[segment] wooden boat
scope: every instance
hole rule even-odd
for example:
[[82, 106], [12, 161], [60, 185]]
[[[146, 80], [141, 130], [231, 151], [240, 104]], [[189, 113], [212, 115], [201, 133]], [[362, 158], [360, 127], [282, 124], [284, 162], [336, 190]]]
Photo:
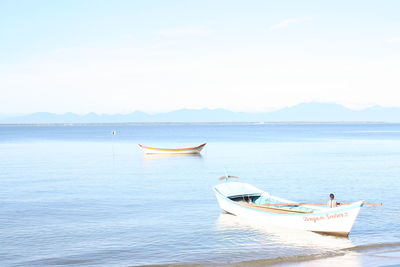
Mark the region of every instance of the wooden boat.
[[147, 154], [196, 154], [200, 153], [203, 148], [206, 144], [207, 143], [204, 143], [198, 146], [186, 148], [157, 148], [145, 146], [139, 144], [139, 147]]
[[293, 204], [294, 202], [271, 195], [249, 184], [237, 182], [227, 182], [217, 185], [213, 188], [219, 205], [224, 211], [234, 215], [243, 217], [263, 223], [276, 226], [309, 231], [339, 236], [348, 236], [360, 211], [364, 203], [363, 201], [359, 201], [334, 208], [321, 207], [310, 205]]

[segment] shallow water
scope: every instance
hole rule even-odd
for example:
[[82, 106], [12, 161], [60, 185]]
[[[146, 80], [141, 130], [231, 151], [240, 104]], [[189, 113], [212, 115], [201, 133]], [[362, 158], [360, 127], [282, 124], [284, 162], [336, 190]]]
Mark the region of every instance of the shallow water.
[[[400, 124], [307, 124], [175, 125], [136, 125], [76, 126], [0, 126], [0, 266], [41, 266], [58, 265], [81, 266], [125, 266], [155, 264], [210, 264], [240, 262], [312, 255], [329, 255], [341, 249], [400, 241], [400, 203], [399, 199], [400, 149]], [[240, 180], [281, 197], [302, 202], [325, 202], [329, 193], [334, 192], [338, 201], [350, 202], [362, 199], [371, 202], [383, 202], [383, 206], [364, 207], [348, 239], [274, 228], [222, 213], [210, 188], [218, 183], [217, 178], [225, 174], [225, 169], [229, 174], [240, 176]], [[201, 156], [144, 156], [137, 143], [158, 147], [180, 147], [193, 146], [204, 142], [208, 142]], [[118, 135], [110, 134], [115, 129]]]

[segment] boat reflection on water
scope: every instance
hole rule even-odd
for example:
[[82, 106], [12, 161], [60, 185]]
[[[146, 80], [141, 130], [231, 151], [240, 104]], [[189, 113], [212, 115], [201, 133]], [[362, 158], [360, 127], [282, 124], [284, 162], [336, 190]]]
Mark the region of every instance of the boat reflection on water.
[[[224, 255], [235, 262], [234, 266], [267, 266], [271, 265], [288, 266], [340, 266], [363, 266], [362, 259], [362, 254], [352, 250], [354, 246], [348, 238], [328, 235], [323, 235], [311, 232], [277, 227], [275, 226], [266, 225], [227, 213], [221, 213], [216, 222], [216, 234], [221, 243], [224, 243], [231, 255]], [[250, 253], [253, 259], [238, 258], [242, 252], [247, 256]]]
[[166, 153], [164, 154], [144, 154], [143, 157], [145, 159], [153, 159], [170, 158], [178, 157], [191, 158], [197, 158], [201, 159], [202, 157], [202, 155], [198, 153], [188, 154], [180, 154], [172, 153], [168, 154]]
[[[255, 221], [250, 221], [240, 217], [227, 213], [223, 213], [218, 217], [217, 224], [217, 232], [218, 230], [224, 239], [225, 234], [227, 239], [230, 239], [229, 235], [233, 233], [237, 234], [238, 232], [245, 234], [239, 237], [244, 239], [249, 238], [257, 238], [258, 242], [265, 243], [272, 246], [276, 245], [281, 246], [285, 246], [293, 248], [308, 249], [325, 252], [342, 250], [343, 251], [354, 246], [349, 238], [326, 235], [323, 235], [311, 232], [284, 228], [262, 224]], [[246, 240], [241, 240], [245, 243]]]

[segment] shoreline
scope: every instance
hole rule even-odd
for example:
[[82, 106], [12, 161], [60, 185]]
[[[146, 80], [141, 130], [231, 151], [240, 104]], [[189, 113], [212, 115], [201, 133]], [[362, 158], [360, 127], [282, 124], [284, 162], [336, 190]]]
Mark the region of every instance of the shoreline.
[[391, 243], [384, 243], [367, 245], [363, 245], [340, 249], [336, 251], [330, 251], [323, 253], [304, 255], [298, 255], [265, 259], [261, 259], [237, 262], [226, 263], [222, 262], [206, 263], [171, 263], [167, 264], [133, 265], [127, 267], [163, 267], [167, 266], [182, 267], [209, 267], [213, 266], [230, 267], [242, 267], [247, 266], [251, 267], [274, 266], [308, 266], [317, 267], [319, 266], [334, 267], [341, 265], [346, 266], [400, 266], [400, 242], [393, 242]]

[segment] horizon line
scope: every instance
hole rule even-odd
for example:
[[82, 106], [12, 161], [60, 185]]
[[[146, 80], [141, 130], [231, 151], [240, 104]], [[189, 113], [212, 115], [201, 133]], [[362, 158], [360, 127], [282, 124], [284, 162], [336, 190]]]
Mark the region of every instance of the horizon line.
[[196, 122], [192, 122], [118, 122], [114, 123], [110, 122], [98, 123], [99, 122], [87, 123], [0, 123], [0, 127], [9, 126], [109, 126], [142, 125], [249, 125], [265, 125], [288, 124], [400, 124], [400, 122], [373, 121], [314, 121], [262, 121], [258, 122], [254, 121], [232, 122], [211, 122]]

